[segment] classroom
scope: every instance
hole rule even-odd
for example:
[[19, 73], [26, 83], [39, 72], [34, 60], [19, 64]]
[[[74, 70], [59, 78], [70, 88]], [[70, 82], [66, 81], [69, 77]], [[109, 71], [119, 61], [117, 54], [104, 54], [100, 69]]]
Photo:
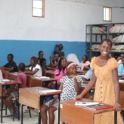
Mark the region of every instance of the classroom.
[[0, 60], [0, 123], [7, 124], [28, 124], [26, 123], [35, 124], [124, 124], [124, 0], [0, 0], [0, 53], [1, 51]]

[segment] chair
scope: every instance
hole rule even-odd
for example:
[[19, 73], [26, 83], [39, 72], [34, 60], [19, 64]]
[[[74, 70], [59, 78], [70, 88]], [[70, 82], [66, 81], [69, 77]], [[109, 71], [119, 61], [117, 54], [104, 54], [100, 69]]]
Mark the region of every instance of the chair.
[[0, 70], [2, 71], [2, 74], [4, 79], [8, 79], [9, 77], [9, 72], [4, 70]]
[[38, 79], [31, 77], [31, 79], [30, 84], [31, 82], [30, 87], [40, 87], [38, 86], [42, 87], [42, 81]]

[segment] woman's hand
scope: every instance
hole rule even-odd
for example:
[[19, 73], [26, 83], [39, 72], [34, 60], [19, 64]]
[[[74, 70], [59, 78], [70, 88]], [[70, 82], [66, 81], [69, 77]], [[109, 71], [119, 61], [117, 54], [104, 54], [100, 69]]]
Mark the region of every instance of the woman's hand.
[[119, 111], [123, 108], [121, 106], [117, 101], [114, 106], [114, 107], [116, 111]]
[[76, 100], [80, 100], [78, 99], [84, 98], [80, 95], [77, 95], [75, 99]]

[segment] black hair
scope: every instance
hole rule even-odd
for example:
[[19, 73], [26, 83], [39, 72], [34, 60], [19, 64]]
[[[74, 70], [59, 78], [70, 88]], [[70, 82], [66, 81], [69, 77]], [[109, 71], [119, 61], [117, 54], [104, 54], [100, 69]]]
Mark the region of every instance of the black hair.
[[66, 67], [61, 67], [62, 60], [66, 59], [65, 60], [67, 59], [63, 58], [60, 58], [59, 63], [58, 61], [58, 65], [59, 73], [55, 76], [59, 76], [62, 69], [63, 71], [63, 73]]
[[24, 63], [20, 63], [18, 67], [18, 69], [22, 72], [26, 71], [25, 70], [25, 64]]
[[112, 41], [109, 39], [103, 39], [100, 44], [101, 45], [105, 42], [111, 43], [110, 44], [112, 48]]
[[10, 57], [14, 58], [14, 55], [12, 54], [8, 54], [8, 56], [12, 56]]
[[86, 61], [88, 61], [88, 57], [89, 56], [85, 55], [82, 57], [86, 57]]
[[43, 51], [40, 51], [37, 53], [40, 54], [42, 52], [43, 54]]

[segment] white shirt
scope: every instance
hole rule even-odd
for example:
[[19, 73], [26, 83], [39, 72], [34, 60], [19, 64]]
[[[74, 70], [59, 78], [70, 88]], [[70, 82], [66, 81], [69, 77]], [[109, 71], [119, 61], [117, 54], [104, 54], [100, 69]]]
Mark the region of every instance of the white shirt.
[[119, 59], [118, 64], [122, 64], [122, 60], [120, 60]]
[[[35, 68], [34, 66], [32, 70], [33, 72], [36, 68], [37, 69], [39, 70], [32, 76], [36, 76], [41, 77], [42, 75], [42, 69], [40, 65], [36, 64]], [[29, 68], [31, 71], [32, 66]]]

